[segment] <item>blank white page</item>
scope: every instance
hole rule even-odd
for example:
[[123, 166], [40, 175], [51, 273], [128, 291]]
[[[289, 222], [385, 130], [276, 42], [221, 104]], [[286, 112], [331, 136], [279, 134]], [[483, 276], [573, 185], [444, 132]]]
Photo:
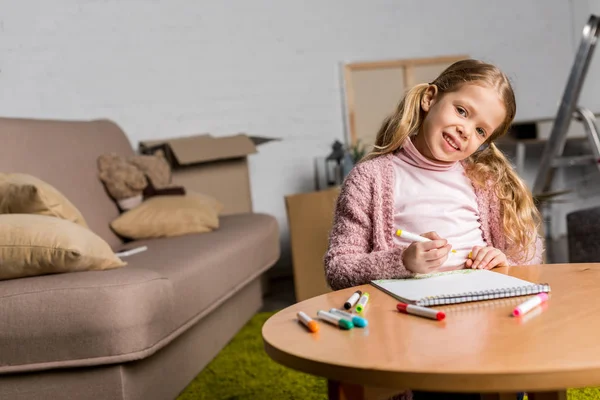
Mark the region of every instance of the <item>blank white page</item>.
[[501, 290], [519, 287], [535, 285], [535, 284], [518, 278], [486, 270], [459, 270], [445, 273], [433, 274], [432, 278], [424, 276], [416, 278], [385, 280], [378, 280], [372, 281], [373, 285], [382, 289], [390, 294], [411, 302], [415, 302], [423, 298], [436, 296], [451, 297], [457, 297], [469, 292], [475, 293], [480, 292], [484, 292], [497, 289]]

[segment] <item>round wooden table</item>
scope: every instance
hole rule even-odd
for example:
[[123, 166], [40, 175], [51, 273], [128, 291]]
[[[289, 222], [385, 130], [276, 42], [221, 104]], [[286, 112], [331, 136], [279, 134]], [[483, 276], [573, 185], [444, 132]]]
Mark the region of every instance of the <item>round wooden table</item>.
[[[432, 391], [488, 393], [485, 398], [515, 398], [501, 393], [529, 392], [529, 399], [566, 399], [565, 388], [600, 386], [600, 264], [548, 264], [539, 266], [498, 268], [492, 271], [508, 274], [537, 283], [549, 283], [552, 289], [548, 303], [518, 318], [510, 315], [513, 308], [528, 296], [434, 307], [446, 312], [446, 320], [438, 321], [397, 312], [398, 301], [369, 284], [333, 292], [297, 303], [273, 315], [262, 328], [265, 350], [272, 359], [288, 367], [329, 379], [329, 398], [367, 398], [371, 393], [400, 391], [405, 388]], [[371, 297], [363, 316], [368, 319], [368, 327], [344, 330], [317, 319], [317, 311], [343, 307], [344, 302], [357, 289], [369, 292]], [[297, 320], [297, 311], [303, 311], [318, 321], [321, 330], [312, 334]]]

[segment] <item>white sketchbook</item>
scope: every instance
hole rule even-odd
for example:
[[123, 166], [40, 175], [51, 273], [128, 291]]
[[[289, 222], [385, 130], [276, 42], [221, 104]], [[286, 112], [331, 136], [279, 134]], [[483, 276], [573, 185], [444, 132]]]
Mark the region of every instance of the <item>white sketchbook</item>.
[[371, 284], [402, 302], [423, 306], [429, 306], [459, 303], [536, 294], [543, 292], [550, 292], [550, 286], [546, 284], [538, 284], [507, 275], [487, 270], [480, 270], [464, 269], [453, 271], [421, 275], [412, 278], [402, 279], [372, 280]]

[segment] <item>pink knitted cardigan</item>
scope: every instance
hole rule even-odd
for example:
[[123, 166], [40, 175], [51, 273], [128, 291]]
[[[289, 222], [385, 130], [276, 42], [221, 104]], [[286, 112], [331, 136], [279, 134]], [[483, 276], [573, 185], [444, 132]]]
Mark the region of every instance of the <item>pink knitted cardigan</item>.
[[[329, 246], [324, 258], [326, 279], [331, 288], [335, 290], [368, 283], [375, 279], [392, 279], [412, 276], [412, 272], [403, 266], [402, 255], [406, 247], [396, 245], [393, 241], [394, 228], [393, 224], [394, 202], [393, 195], [394, 173], [392, 162], [393, 153], [359, 163], [351, 171], [344, 181], [336, 206], [333, 225], [329, 238]], [[506, 250], [506, 242], [501, 223], [501, 208], [491, 186], [484, 189], [474, 186], [479, 212], [479, 216], [484, 242], [502, 251]], [[536, 236], [534, 257], [527, 264], [542, 264], [543, 242], [536, 232], [531, 233]], [[508, 259], [509, 265], [517, 265], [514, 260]]]

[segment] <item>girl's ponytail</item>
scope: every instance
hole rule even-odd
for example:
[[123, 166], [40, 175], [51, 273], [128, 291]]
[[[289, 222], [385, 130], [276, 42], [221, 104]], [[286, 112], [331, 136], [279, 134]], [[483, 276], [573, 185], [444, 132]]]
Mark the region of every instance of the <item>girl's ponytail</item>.
[[429, 86], [426, 82], [415, 86], [408, 91], [400, 102], [395, 112], [384, 120], [377, 134], [374, 147], [371, 152], [360, 161], [364, 161], [376, 157], [394, 152], [401, 147], [408, 136], [412, 133], [416, 133], [421, 124], [423, 117], [423, 113], [421, 107], [421, 102], [423, 95]]
[[486, 149], [475, 153], [466, 161], [468, 177], [476, 184], [482, 188], [486, 188], [491, 182], [501, 206], [502, 224], [506, 239], [506, 255], [521, 263], [525, 263], [533, 258], [535, 251], [534, 243], [538, 235], [538, 231], [541, 221], [539, 211], [535, 205], [529, 189], [514, 171], [509, 162], [501, 151], [491, 142]]

